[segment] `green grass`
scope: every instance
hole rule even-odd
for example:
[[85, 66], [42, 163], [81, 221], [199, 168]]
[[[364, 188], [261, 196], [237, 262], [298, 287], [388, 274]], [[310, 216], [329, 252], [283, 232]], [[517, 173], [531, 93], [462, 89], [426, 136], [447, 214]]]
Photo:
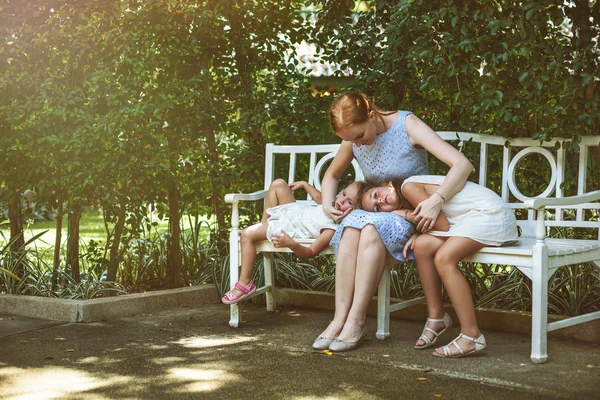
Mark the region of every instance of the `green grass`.
[[[83, 213], [80, 222], [80, 240], [87, 243], [91, 240], [104, 243], [106, 242], [107, 234], [103, 219], [103, 215], [101, 210], [91, 210]], [[26, 226], [24, 230], [25, 242], [37, 234], [47, 230], [34, 244], [39, 250], [43, 251], [54, 246], [56, 238], [56, 221], [37, 221]], [[168, 219], [159, 220], [157, 217], [151, 221], [157, 223], [152, 232], [154, 234], [160, 234], [168, 231]], [[66, 243], [68, 225], [67, 216], [65, 215], [62, 222], [62, 227], [61, 246]], [[0, 243], [6, 243], [10, 236], [10, 230], [7, 225], [0, 230]], [[187, 230], [190, 226], [190, 218], [185, 215], [182, 219], [182, 228]], [[202, 230], [205, 235], [209, 236], [209, 231], [204, 224]], [[200, 218], [210, 223], [213, 222], [205, 217]], [[109, 223], [109, 229], [114, 229], [113, 225]]]

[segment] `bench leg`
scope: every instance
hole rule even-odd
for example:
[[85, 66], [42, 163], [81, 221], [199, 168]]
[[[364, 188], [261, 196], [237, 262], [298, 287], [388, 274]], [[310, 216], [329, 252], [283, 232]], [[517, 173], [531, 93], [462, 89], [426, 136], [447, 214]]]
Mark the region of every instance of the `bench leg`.
[[[235, 283], [239, 280], [240, 254], [238, 234], [238, 231], [234, 229], [230, 234], [230, 286], [231, 290], [235, 287]], [[242, 309], [240, 304], [232, 304], [230, 307], [230, 318], [229, 325], [234, 328], [238, 328], [240, 326]]]
[[274, 270], [273, 255], [269, 253], [264, 253], [264, 267], [265, 283], [269, 288], [266, 292], [266, 303], [268, 311], [274, 311], [276, 307], [275, 290], [276, 290]]
[[378, 306], [377, 313], [377, 329], [376, 336], [378, 340], [386, 340], [390, 335], [389, 329], [390, 313], [390, 272], [386, 269], [383, 273], [378, 286], [378, 295], [377, 302]]
[[543, 243], [537, 243], [533, 248], [532, 292], [532, 337], [531, 360], [535, 363], [545, 363], [548, 357], [547, 352], [547, 320], [548, 298], [548, 267], [547, 263], [548, 257], [548, 249]]

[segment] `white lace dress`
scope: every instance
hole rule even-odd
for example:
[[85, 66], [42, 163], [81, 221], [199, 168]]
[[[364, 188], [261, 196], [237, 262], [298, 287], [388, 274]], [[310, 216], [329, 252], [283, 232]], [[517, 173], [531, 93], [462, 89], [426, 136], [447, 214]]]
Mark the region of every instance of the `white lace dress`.
[[[450, 226], [449, 231], [430, 231], [430, 235], [446, 237], [455, 236], [467, 237], [485, 245], [498, 246], [516, 242], [518, 238], [516, 219], [512, 210], [494, 191], [472, 182], [467, 182], [464, 188], [443, 204], [442, 211], [448, 219]], [[436, 176], [425, 175], [409, 177], [404, 181], [403, 186], [408, 182], [441, 185], [445, 178], [444, 176]]]
[[273, 234], [280, 236], [283, 230], [291, 237], [295, 239], [316, 239], [320, 234], [323, 229], [329, 229], [336, 230], [338, 225], [323, 210], [322, 206], [311, 202], [306, 202], [302, 201], [285, 204], [269, 208], [265, 211], [271, 216], [268, 218], [267, 237], [270, 241]]

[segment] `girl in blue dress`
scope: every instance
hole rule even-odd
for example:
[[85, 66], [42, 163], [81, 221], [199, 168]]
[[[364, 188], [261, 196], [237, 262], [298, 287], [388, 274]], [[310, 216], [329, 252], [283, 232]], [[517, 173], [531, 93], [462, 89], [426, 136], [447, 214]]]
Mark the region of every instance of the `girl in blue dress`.
[[[443, 140], [427, 125], [408, 111], [382, 111], [364, 95], [348, 91], [334, 100], [330, 108], [330, 118], [333, 130], [343, 141], [339, 150], [325, 174], [322, 183], [323, 209], [337, 221], [341, 222], [331, 242], [337, 256], [335, 298], [336, 308], [334, 318], [312, 345], [317, 350], [345, 351], [354, 349], [367, 332], [365, 324], [367, 307], [374, 294], [385, 267], [403, 260], [402, 250], [412, 231], [411, 223], [393, 213], [371, 213], [361, 210], [341, 212], [333, 206], [339, 180], [346, 167], [356, 158], [367, 181], [376, 185], [386, 181], [399, 181], [414, 175], [428, 174], [427, 152], [431, 154], [451, 168], [436, 195], [429, 196], [415, 207], [415, 226], [419, 232], [428, 232], [433, 227], [444, 201], [449, 199], [463, 187], [473, 167], [467, 158]], [[425, 287], [430, 283], [434, 285], [438, 277], [421, 277], [424, 291], [436, 289]], [[429, 318], [443, 318], [443, 310], [429, 310]]]

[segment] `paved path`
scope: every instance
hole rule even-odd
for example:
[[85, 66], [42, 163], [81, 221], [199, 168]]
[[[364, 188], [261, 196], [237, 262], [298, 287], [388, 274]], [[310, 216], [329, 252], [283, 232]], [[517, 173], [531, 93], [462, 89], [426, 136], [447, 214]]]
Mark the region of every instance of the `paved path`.
[[[374, 335], [376, 320], [369, 319], [369, 333], [363, 345], [353, 352], [329, 355], [312, 351], [310, 344], [327, 324], [331, 315], [325, 312], [302, 309], [284, 309], [272, 314], [257, 306], [248, 306], [241, 329], [233, 329], [228, 326], [228, 307], [221, 305], [204, 305], [196, 309], [181, 309], [101, 323], [75, 324], [0, 315], [0, 399], [225, 399], [229, 398], [324, 399], [598, 399], [600, 390], [600, 344], [551, 340], [549, 344], [550, 360], [545, 365], [535, 365], [529, 361], [529, 340], [527, 336], [489, 331], [485, 333], [490, 347], [484, 355], [463, 359], [438, 359], [429, 350], [417, 351], [411, 347], [423, 326], [412, 322], [392, 320], [392, 337], [386, 341], [377, 341]], [[453, 328], [441, 338], [444, 343], [450, 341], [459, 331]]]

